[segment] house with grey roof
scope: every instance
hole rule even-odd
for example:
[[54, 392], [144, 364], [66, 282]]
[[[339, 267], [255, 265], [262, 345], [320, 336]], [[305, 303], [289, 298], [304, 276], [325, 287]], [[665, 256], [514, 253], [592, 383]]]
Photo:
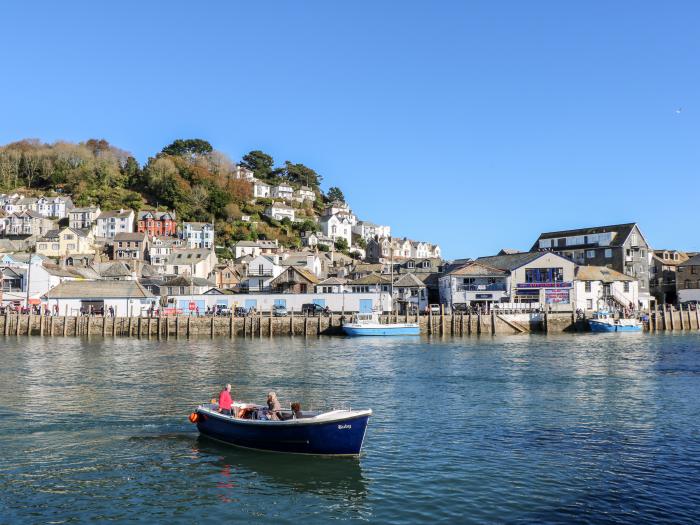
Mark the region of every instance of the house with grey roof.
[[424, 311], [429, 303], [428, 293], [426, 284], [420, 279], [412, 273], [408, 273], [398, 276], [393, 283], [393, 296], [395, 307], [400, 315], [405, 313], [415, 314]]
[[639, 282], [639, 300], [644, 308], [648, 308], [651, 299], [649, 281], [649, 259], [651, 248], [649, 244], [636, 223], [621, 224], [542, 233], [531, 248], [530, 252], [550, 251], [567, 257], [577, 264], [582, 265], [605, 266], [627, 275], [635, 277]]
[[47, 291], [42, 297], [42, 301], [46, 303], [50, 310], [56, 308], [58, 312], [62, 313], [66, 312], [70, 315], [79, 315], [83, 313], [97, 313], [108, 312], [111, 306], [116, 316], [139, 316], [145, 314], [153, 305], [157, 305], [159, 299], [137, 281], [106, 280], [90, 281], [80, 280], [82, 281], [65, 281]]
[[69, 220], [69, 226], [74, 229], [90, 229], [94, 227], [97, 219], [101, 212], [99, 206], [93, 207], [77, 207], [72, 209], [68, 212]]
[[96, 236], [105, 238], [112, 239], [119, 233], [130, 233], [134, 232], [134, 211], [129, 209], [121, 209], [117, 210], [112, 210], [102, 211], [96, 219]]
[[681, 303], [693, 302], [700, 303], [700, 254], [696, 254], [678, 266], [676, 272], [676, 288], [678, 301]]
[[459, 306], [488, 308], [489, 304], [501, 302], [508, 298], [509, 292], [508, 287], [509, 271], [482, 263], [471, 261], [462, 265], [454, 267], [439, 277], [439, 284], [440, 302], [451, 307]]
[[167, 275], [189, 275], [208, 279], [218, 262], [217, 256], [214, 251], [206, 248], [197, 248], [195, 249], [181, 249], [173, 250], [171, 254], [167, 256], [164, 273]]
[[204, 248], [213, 249], [215, 233], [213, 224], [200, 222], [184, 222], [182, 225], [181, 236], [187, 243], [191, 249]]

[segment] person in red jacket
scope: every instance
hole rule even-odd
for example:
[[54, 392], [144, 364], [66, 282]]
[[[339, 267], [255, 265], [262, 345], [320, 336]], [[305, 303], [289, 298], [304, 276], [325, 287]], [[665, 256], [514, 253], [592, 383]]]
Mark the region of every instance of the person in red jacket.
[[232, 400], [230, 392], [231, 390], [231, 384], [226, 384], [224, 388], [219, 395], [219, 412], [228, 415], [232, 415]]

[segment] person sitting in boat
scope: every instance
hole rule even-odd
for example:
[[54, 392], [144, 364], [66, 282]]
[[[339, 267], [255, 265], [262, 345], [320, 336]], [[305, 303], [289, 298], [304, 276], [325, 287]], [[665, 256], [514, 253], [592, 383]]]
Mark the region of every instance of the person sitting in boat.
[[299, 402], [293, 402], [292, 404], [291, 402], [292, 418], [295, 419], [300, 419], [302, 418], [301, 405]]
[[268, 393], [267, 401], [268, 411], [269, 409], [268, 418], [275, 421], [281, 420], [281, 406], [275, 392], [273, 391]]
[[231, 384], [226, 384], [222, 390], [219, 395], [219, 412], [228, 415], [232, 415], [232, 399], [230, 394], [231, 388]]

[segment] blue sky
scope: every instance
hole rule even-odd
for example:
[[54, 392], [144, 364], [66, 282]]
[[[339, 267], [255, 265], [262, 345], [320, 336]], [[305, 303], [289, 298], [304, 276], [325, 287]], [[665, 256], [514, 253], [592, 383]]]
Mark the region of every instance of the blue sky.
[[176, 138], [203, 137], [235, 160], [251, 149], [263, 149], [281, 163], [286, 159], [313, 167], [324, 177], [324, 186], [339, 185], [356, 213], [363, 219], [392, 225], [394, 234], [441, 243], [446, 258], [488, 255], [503, 247], [528, 249], [541, 231], [638, 221], [652, 246], [699, 250], [700, 171], [700, 4], [696, 2], [426, 1], [279, 1], [229, 2], [19, 2], [4, 5], [0, 35], [0, 144], [32, 136], [46, 141], [103, 138], [133, 153], [142, 161]]

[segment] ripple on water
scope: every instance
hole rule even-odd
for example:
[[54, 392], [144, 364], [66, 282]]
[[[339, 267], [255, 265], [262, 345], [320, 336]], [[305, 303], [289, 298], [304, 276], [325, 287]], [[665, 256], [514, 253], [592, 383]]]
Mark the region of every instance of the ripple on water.
[[[688, 334], [669, 336], [595, 337], [583, 336], [396, 340], [302, 339], [156, 341], [4, 338], [0, 355], [0, 508], [3, 522], [144, 521], [322, 523], [335, 519], [384, 523], [692, 523], [697, 521], [700, 499], [696, 489], [700, 462], [700, 336]], [[294, 457], [232, 449], [199, 437], [186, 419], [193, 405], [212, 396], [227, 381], [234, 383], [234, 397], [262, 401], [267, 390], [275, 389], [288, 401], [301, 399], [305, 407], [370, 406], [375, 412], [367, 433], [365, 453], [360, 460]]]

